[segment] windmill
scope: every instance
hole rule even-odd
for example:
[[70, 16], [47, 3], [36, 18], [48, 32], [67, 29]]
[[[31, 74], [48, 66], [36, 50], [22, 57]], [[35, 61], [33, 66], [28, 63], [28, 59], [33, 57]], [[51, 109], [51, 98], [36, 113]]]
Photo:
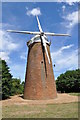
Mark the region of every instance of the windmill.
[[6, 30], [9, 32], [18, 33], [26, 34], [30, 34], [35, 35], [32, 39], [27, 42], [27, 45], [29, 49], [28, 49], [27, 66], [25, 78], [24, 96], [24, 99], [51, 99], [56, 97], [57, 95], [55, 82], [54, 77], [53, 71], [51, 58], [50, 53], [50, 43], [47, 38], [47, 36], [69, 36], [69, 34], [59, 34], [47, 32], [43, 32], [43, 31], [40, 24], [38, 17], [37, 15], [36, 17], [38, 24], [39, 32], [25, 31], [10, 30]]

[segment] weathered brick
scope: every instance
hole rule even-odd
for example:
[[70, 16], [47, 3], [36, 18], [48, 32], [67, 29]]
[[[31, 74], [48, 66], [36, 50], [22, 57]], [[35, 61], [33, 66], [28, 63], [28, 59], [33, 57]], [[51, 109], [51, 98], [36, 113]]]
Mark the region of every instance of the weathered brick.
[[47, 75], [46, 77], [44, 62], [43, 56], [42, 47], [40, 42], [36, 43], [33, 43], [33, 44], [29, 46], [28, 54], [27, 63], [27, 67], [25, 81], [24, 97], [24, 99], [37, 99], [35, 100], [42, 99], [52, 99], [56, 97], [57, 95], [55, 81], [53, 71], [52, 63], [50, 53], [50, 47], [47, 43], [47, 47], [50, 58], [51, 63], [49, 65], [48, 60], [46, 55], [45, 53], [45, 58], [47, 71]]

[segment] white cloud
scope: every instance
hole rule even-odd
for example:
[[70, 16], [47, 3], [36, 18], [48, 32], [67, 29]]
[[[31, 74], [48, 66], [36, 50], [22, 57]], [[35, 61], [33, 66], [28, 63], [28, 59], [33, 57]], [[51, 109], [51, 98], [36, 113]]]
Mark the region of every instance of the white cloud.
[[57, 2], [65, 2], [70, 5], [70, 6], [75, 4], [75, 3], [80, 1], [77, 0], [57, 0]]
[[78, 11], [74, 11], [74, 12], [68, 14], [67, 16], [63, 17], [67, 22], [67, 23], [66, 27], [69, 28], [71, 28], [75, 26], [78, 22]]
[[78, 50], [75, 50], [71, 51], [69, 50], [69, 52], [70, 53], [65, 52], [64, 49], [70, 49], [70, 48], [74, 45], [68, 45], [70, 46], [65, 46], [59, 49], [58, 51], [51, 53], [51, 55], [53, 63], [55, 63], [56, 67], [55, 68], [56, 72], [58, 69], [58, 72], [62, 73], [60, 72], [64, 71], [65, 68], [65, 71], [71, 69], [76, 69], [78, 66]]
[[11, 36], [4, 31], [1, 31], [0, 29], [0, 37], [1, 35], [0, 41], [1, 45], [0, 43], [0, 50], [7, 51], [11, 51], [16, 50], [19, 46], [19, 45], [13, 42], [12, 43], [12, 39]]
[[26, 11], [27, 10], [30, 8], [26, 7]]
[[19, 44], [15, 43], [14, 43], [12, 38], [7, 32], [0, 30], [0, 58], [6, 60], [8, 62], [10, 62], [10, 57], [9, 57], [11, 52], [14, 51], [16, 51], [19, 46]]
[[[14, 65], [14, 63], [10, 65], [11, 73], [11, 75], [12, 73], [14, 77], [17, 78], [21, 78], [22, 81], [25, 80], [26, 67], [26, 64], [25, 63], [19, 64], [20, 63], [16, 64], [16, 62]], [[16, 72], [17, 71], [19, 72]]]
[[79, 21], [80, 23], [80, 17], [79, 19], [78, 15], [80, 11], [76, 11], [70, 12], [70, 13], [66, 11], [67, 14], [65, 14], [61, 16], [63, 19], [64, 20], [61, 24], [61, 27], [62, 25], [65, 29], [66, 33], [70, 34], [71, 36], [73, 28], [77, 25], [78, 25]]
[[64, 4], [62, 7], [63, 13], [65, 10], [66, 6]]
[[65, 49], [69, 49], [75, 45], [71, 44], [70, 45], [61, 47], [59, 50], [53, 53], [55, 60], [57, 56], [60, 56]]
[[21, 59], [26, 60], [27, 59], [27, 55], [26, 52], [24, 53], [22, 53], [20, 57]]
[[[78, 55], [77, 55], [77, 51], [76, 50], [70, 54], [66, 55], [66, 56], [64, 55], [63, 57], [60, 57], [59, 60], [57, 61], [57, 66], [59, 66], [59, 69], [62, 69], [65, 68], [66, 70], [71, 68], [75, 68], [76, 69], [78, 67]], [[64, 56], [65, 56], [65, 57]]]
[[74, 46], [73, 44], [69, 44], [71, 45], [64, 46], [59, 50], [62, 51], [66, 49], [68, 49]]
[[34, 8], [31, 10], [27, 10], [27, 15], [29, 15], [27, 16], [34, 15], [32, 16], [41, 15], [41, 13], [40, 8]]
[[9, 56], [9, 52], [0, 52], [0, 57], [1, 59], [6, 61], [9, 62], [10, 60]]
[[[9, 28], [13, 28], [13, 29], [17, 26], [11, 25], [13, 24], [4, 23], [0, 23], [0, 29], [4, 28], [3, 29]], [[19, 27], [18, 25], [17, 27]]]

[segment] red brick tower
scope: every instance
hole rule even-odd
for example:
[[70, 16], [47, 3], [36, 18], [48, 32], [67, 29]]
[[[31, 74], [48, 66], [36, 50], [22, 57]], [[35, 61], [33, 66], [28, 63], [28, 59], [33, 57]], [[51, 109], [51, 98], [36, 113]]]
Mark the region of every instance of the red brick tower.
[[[57, 94], [56, 91], [56, 87], [54, 77], [52, 65], [52, 61], [49, 65], [48, 60], [45, 52], [45, 55], [44, 53], [45, 59], [46, 60], [44, 60], [42, 48], [41, 42], [34, 42], [33, 44], [29, 45], [28, 55], [27, 62], [27, 67], [25, 81], [24, 95], [24, 99], [34, 99], [38, 100], [43, 99], [51, 99], [56, 98]], [[50, 49], [50, 45], [49, 43], [45, 44], [47, 45], [47, 49], [49, 54], [50, 60], [51, 62]]]

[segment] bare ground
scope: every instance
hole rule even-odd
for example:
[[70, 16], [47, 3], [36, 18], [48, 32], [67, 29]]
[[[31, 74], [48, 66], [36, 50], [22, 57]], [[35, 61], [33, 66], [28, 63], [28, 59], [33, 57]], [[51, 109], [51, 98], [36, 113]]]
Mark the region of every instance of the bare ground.
[[11, 96], [11, 98], [9, 99], [0, 101], [0, 105], [2, 101], [2, 105], [4, 106], [9, 105], [33, 105], [38, 104], [36, 105], [42, 104], [46, 105], [47, 104], [56, 104], [57, 102], [57, 104], [61, 103], [65, 103], [78, 102], [80, 100], [78, 96], [74, 96], [64, 93], [62, 94], [58, 93], [57, 96], [57, 98], [48, 100], [25, 100], [21, 97], [20, 96], [20, 95]]
[[25, 100], [21, 97], [20, 97], [21, 95], [10, 96], [12, 97], [9, 99], [0, 101], [0, 106], [2, 102], [2, 117], [5, 118], [68, 118], [66, 117], [71, 118], [78, 118], [78, 103], [77, 103], [79, 99], [78, 98], [80, 97], [70, 95], [68, 94], [59, 94], [58, 92], [56, 99], [44, 100]]

